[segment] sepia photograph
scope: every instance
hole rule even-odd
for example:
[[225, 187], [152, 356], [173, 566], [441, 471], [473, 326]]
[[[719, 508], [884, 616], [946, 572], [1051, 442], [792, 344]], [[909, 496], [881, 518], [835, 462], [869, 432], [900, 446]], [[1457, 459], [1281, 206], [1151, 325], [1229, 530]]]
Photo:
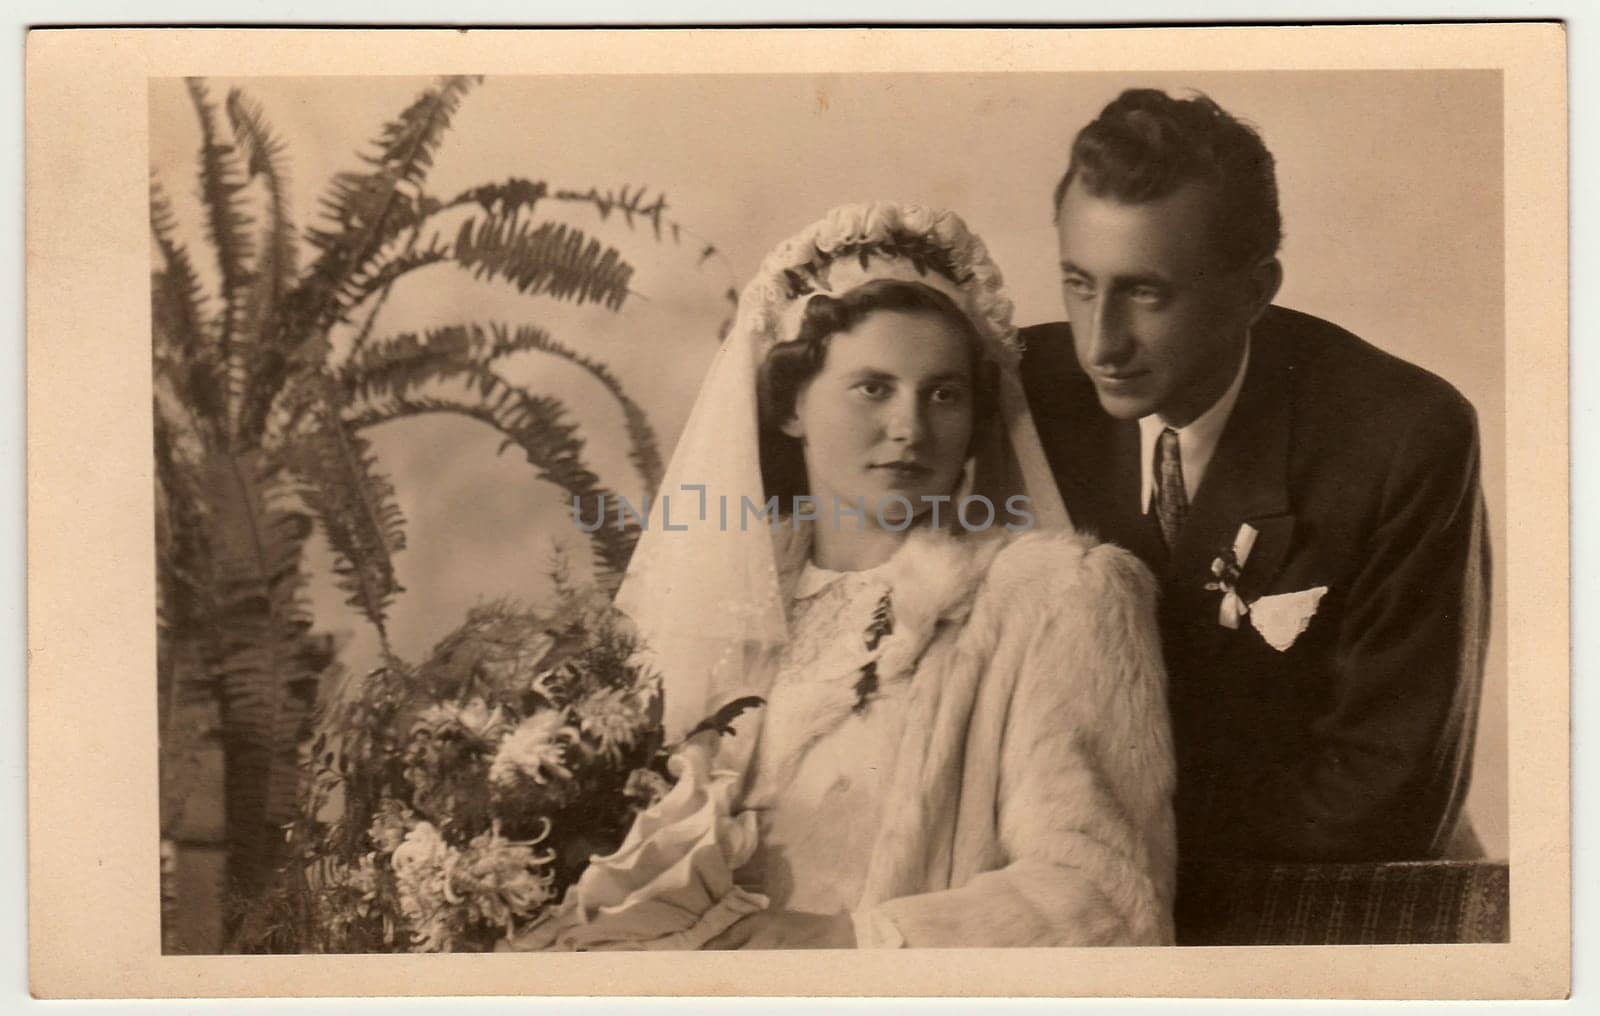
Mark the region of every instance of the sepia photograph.
[[806, 951], [1121, 949], [1076, 955], [1222, 955], [1258, 946], [1509, 948], [1527, 871], [1513, 803], [1516, 749], [1511, 521], [1529, 509], [1514, 480], [1510, 317], [1508, 71], [1486, 65], [1222, 67], [1159, 61], [830, 69], [508, 72], [506, 59], [434, 61], [450, 73], [224, 71], [226, 60], [145, 78], [145, 224], [145, 331], [125, 322], [115, 340], [144, 349], [143, 461], [124, 464], [146, 501], [140, 600], [119, 607], [147, 633], [121, 675], [151, 703], [137, 828], [160, 957], [480, 953], [501, 969], [575, 954], [782, 954], [804, 967]]

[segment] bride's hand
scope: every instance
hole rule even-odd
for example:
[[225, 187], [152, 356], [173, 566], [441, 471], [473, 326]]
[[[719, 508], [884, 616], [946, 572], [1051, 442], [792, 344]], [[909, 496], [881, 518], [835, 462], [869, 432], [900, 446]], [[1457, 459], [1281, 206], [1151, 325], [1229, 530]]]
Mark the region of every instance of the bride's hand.
[[756, 911], [741, 919], [720, 934], [708, 941], [703, 948], [713, 950], [750, 949], [852, 949], [856, 947], [854, 924], [848, 913], [829, 915], [779, 909]]

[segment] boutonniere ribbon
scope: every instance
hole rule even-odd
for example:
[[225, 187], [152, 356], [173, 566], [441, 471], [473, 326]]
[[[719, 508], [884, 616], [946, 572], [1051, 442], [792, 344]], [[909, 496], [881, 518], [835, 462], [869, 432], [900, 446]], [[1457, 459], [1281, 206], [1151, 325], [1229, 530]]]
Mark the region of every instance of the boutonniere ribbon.
[[1238, 592], [1237, 585], [1259, 534], [1257, 529], [1247, 522], [1240, 526], [1231, 546], [1226, 548], [1211, 562], [1211, 572], [1215, 580], [1206, 584], [1206, 590], [1223, 592], [1223, 596], [1219, 608], [1219, 624], [1230, 629], [1238, 629], [1241, 619], [1250, 609]]

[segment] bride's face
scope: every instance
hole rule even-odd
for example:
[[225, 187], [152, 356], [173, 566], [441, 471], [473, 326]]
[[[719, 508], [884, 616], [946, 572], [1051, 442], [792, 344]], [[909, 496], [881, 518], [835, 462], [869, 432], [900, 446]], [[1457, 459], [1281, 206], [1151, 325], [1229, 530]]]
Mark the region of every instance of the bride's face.
[[882, 504], [882, 517], [894, 524], [904, 517], [903, 505], [888, 499], [897, 494], [907, 499], [919, 515], [932, 507], [923, 497], [952, 494], [957, 486], [972, 435], [974, 412], [974, 381], [968, 339], [950, 323], [933, 314], [878, 310], [861, 320], [853, 329], [831, 336], [822, 368], [797, 395], [794, 416], [783, 426], [786, 433], [803, 441], [810, 493], [819, 500], [819, 517], [825, 522], [834, 519], [835, 499], [852, 511], [859, 499], [865, 499], [865, 525], [875, 525]]

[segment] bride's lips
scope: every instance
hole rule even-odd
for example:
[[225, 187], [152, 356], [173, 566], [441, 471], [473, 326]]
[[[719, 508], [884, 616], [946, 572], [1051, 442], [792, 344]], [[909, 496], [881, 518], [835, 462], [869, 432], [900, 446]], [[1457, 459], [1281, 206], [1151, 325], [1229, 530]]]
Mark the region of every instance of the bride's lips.
[[913, 461], [894, 461], [886, 463], [875, 464], [870, 468], [886, 472], [900, 480], [917, 480], [932, 474], [932, 467]]

